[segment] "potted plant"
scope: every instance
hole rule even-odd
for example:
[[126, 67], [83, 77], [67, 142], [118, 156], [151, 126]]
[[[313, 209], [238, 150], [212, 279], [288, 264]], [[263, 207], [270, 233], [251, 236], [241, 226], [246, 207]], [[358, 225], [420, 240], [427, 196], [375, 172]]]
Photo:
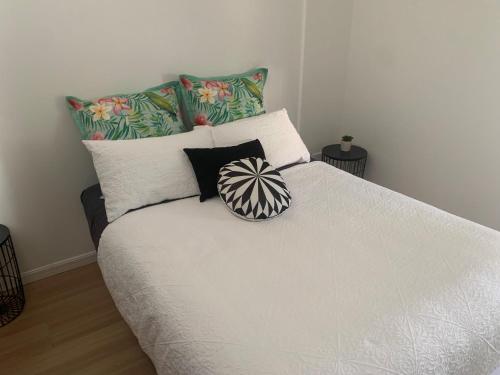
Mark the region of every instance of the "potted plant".
[[348, 135], [346, 135], [342, 137], [341, 144], [341, 151], [345, 152], [349, 152], [351, 149], [353, 137]]

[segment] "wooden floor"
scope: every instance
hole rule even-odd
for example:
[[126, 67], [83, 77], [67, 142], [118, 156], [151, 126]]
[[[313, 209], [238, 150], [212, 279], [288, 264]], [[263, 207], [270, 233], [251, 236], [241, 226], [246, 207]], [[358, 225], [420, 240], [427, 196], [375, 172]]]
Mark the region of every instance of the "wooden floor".
[[144, 375], [155, 374], [155, 370], [149, 359], [141, 350], [134, 336], [119, 314], [105, 286], [96, 263], [36, 282], [26, 286], [26, 307], [20, 317], [0, 329], [0, 374], [30, 374], [72, 375], [83, 374], [125, 374]]

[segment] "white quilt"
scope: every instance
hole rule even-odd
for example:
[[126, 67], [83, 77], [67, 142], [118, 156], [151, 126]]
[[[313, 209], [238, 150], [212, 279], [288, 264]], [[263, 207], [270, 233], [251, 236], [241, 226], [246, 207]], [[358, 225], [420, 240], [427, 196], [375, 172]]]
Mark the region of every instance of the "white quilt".
[[292, 207], [281, 216], [266, 222], [248, 222], [234, 217], [218, 198], [202, 203], [193, 198], [142, 209], [119, 218], [104, 231], [99, 250], [99, 263], [107, 285], [121, 313], [154, 363], [159, 374], [190, 374], [244, 375], [273, 374], [405, 375], [432, 374], [475, 375], [490, 374], [500, 363], [500, 233], [450, 214], [345, 173], [320, 162], [294, 167], [282, 172], [293, 197]]

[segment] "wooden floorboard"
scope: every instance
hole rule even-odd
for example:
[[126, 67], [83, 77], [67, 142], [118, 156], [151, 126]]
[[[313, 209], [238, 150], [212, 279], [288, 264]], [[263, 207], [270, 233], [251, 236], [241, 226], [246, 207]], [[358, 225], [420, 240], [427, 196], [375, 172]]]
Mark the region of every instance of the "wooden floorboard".
[[2, 374], [23, 375], [49, 374], [54, 375], [65, 374], [86, 375], [117, 374], [121, 375], [130, 374], [152, 375], [156, 373], [150, 360], [141, 350], [134, 336], [119, 314], [106, 288], [96, 263], [71, 271], [29, 284], [25, 287], [26, 299], [26, 306], [20, 317], [0, 329], [0, 365]]

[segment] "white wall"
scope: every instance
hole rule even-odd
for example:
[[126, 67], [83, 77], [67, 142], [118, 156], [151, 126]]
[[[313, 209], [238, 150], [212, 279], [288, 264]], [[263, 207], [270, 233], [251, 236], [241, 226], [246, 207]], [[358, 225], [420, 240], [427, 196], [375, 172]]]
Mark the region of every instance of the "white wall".
[[353, 0], [307, 0], [304, 57], [303, 88], [303, 96], [301, 116], [301, 133], [308, 147], [312, 153], [319, 152], [324, 145], [338, 142], [338, 134], [333, 130], [340, 126], [344, 95], [352, 11]]
[[265, 93], [269, 110], [287, 107], [295, 122], [301, 111], [301, 132], [312, 153], [348, 132], [370, 150], [368, 177], [376, 182], [481, 223], [500, 229], [498, 198], [500, 179], [496, 166], [500, 151], [496, 144], [500, 134], [500, 43], [499, 3], [489, 0], [238, 0], [214, 0], [210, 2], [146, 0], [140, 1], [86, 0], [82, 2], [47, 0], [2, 0], [0, 6], [0, 221], [12, 229], [23, 271], [28, 270], [85, 253], [92, 248], [79, 198], [80, 190], [96, 181], [90, 158], [79, 141], [79, 135], [66, 110], [63, 97], [68, 94], [85, 97], [138, 90], [172, 79], [181, 72], [203, 75], [239, 72], [259, 65], [270, 66], [270, 77]]
[[370, 153], [368, 177], [376, 182], [480, 223], [500, 230], [500, 175], [497, 170], [500, 157], [500, 2], [488, 0], [379, 0], [375, 1], [355, 0], [354, 4], [343, 123], [335, 131], [339, 137], [344, 132], [353, 133], [357, 142], [367, 147]]
[[159, 0], [87, 0], [78, 2], [58, 0], [1, 0], [0, 8], [0, 222], [8, 225], [13, 233], [22, 270], [29, 270], [90, 251], [92, 246], [79, 200], [80, 190], [96, 181], [90, 158], [79, 140], [79, 134], [66, 109], [63, 96], [68, 94], [89, 98], [106, 94], [139, 90], [176, 78], [177, 74], [183, 72], [201, 75], [235, 73], [262, 65], [270, 68], [270, 76], [265, 92], [268, 109], [288, 108], [293, 120], [297, 117], [301, 52], [303, 0], [213, 0], [209, 2], [178, 0], [163, 1]]

